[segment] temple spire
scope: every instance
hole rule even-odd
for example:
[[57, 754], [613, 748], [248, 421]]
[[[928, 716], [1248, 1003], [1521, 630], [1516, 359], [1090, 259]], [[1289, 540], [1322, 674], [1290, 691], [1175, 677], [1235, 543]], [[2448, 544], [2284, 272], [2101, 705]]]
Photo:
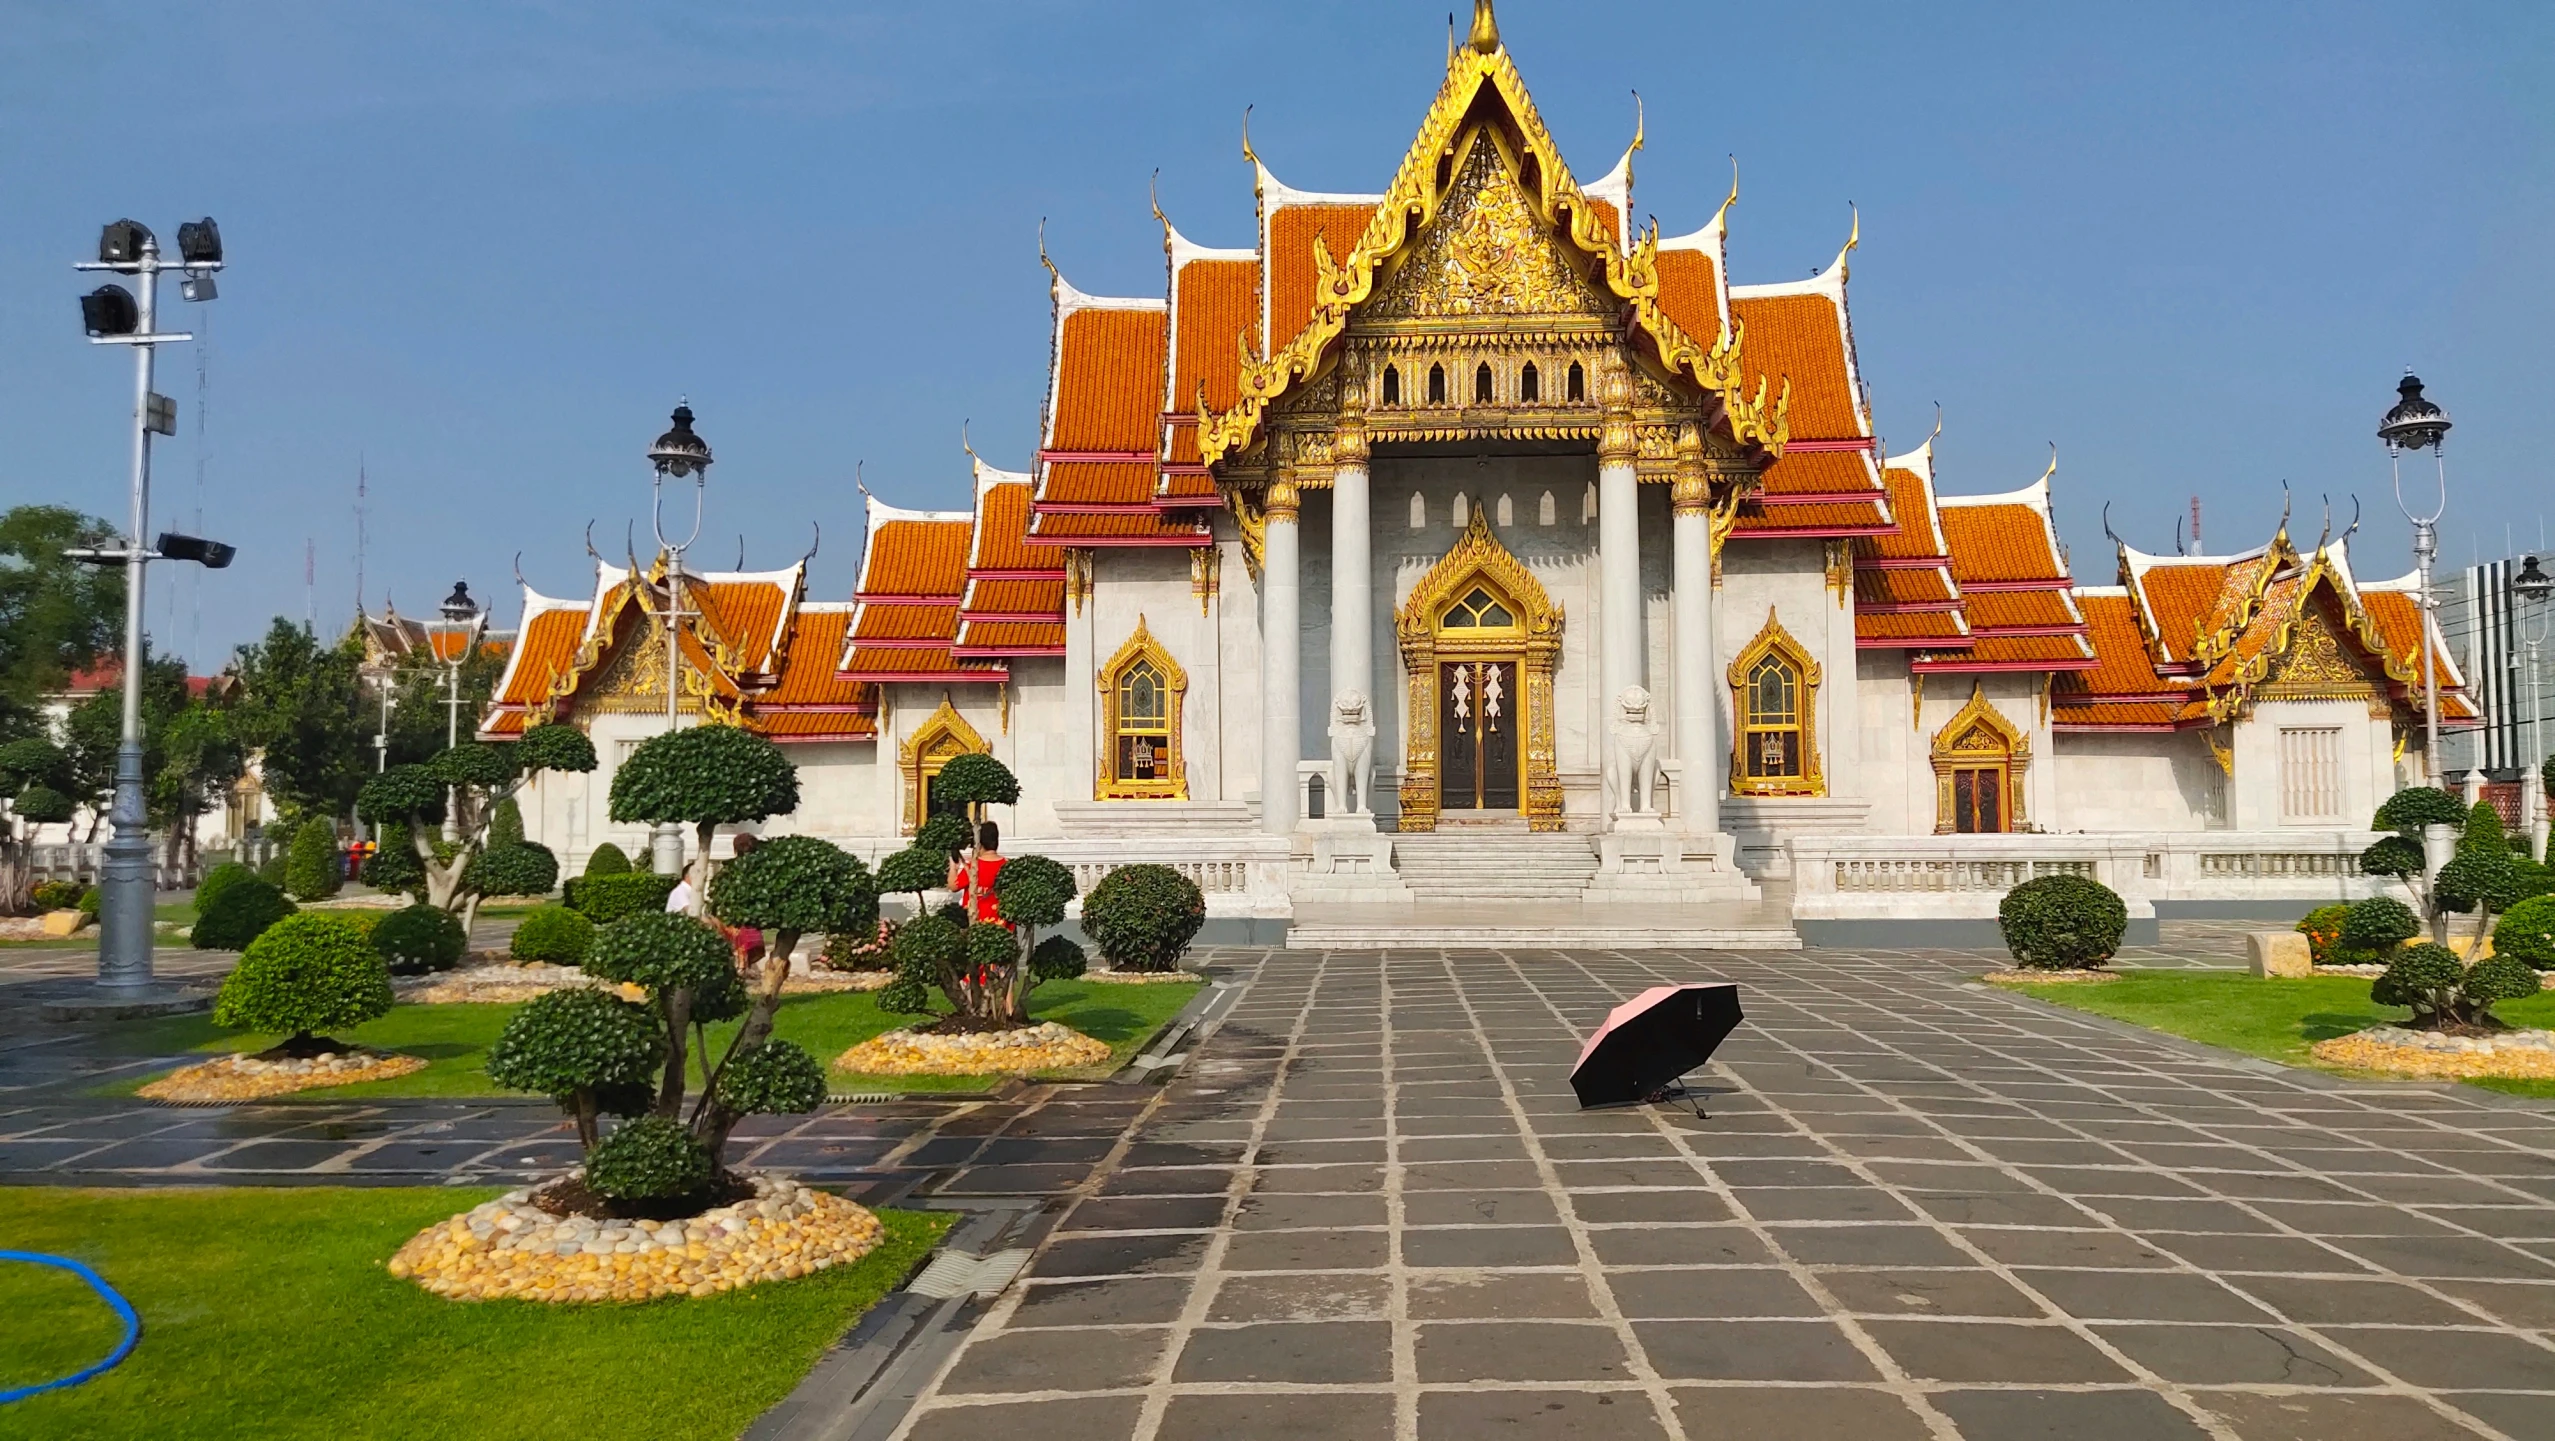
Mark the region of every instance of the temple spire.
[[1500, 47], [1500, 38], [1491, 0], [1475, 0], [1473, 24], [1468, 39], [1469, 47], [1479, 53], [1488, 54], [1496, 52]]

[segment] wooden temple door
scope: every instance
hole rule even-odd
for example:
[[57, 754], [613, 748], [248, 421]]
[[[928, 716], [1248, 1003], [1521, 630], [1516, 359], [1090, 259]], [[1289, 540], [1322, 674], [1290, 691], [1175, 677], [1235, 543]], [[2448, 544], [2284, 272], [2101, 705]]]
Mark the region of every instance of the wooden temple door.
[[1439, 670], [1441, 768], [1440, 773], [1440, 806], [1446, 810], [1518, 810], [1520, 774], [1517, 737], [1519, 666], [1514, 658], [1499, 657], [1441, 663]]
[[1957, 768], [1952, 773], [1954, 828], [1955, 833], [2000, 833], [2006, 830], [2004, 795], [2007, 779], [2007, 769], [2001, 767]]

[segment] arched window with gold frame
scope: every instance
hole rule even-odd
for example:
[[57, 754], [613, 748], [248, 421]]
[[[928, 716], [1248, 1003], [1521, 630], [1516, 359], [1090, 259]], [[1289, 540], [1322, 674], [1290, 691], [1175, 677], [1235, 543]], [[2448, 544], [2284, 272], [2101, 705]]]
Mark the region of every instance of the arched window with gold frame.
[[1730, 785], [1734, 794], [1824, 796], [1824, 775], [1816, 740], [1816, 696], [1822, 674], [1820, 665], [1780, 624], [1771, 606], [1764, 626], [1728, 667], [1727, 680], [1731, 687], [1734, 743]]
[[1151, 633], [1142, 614], [1134, 632], [1096, 676], [1104, 708], [1104, 750], [1095, 787], [1097, 799], [1187, 799], [1187, 789], [1181, 741], [1181, 713], [1188, 681], [1184, 670]]
[[1983, 696], [1983, 682], [1974, 681], [1972, 698], [1935, 736], [1931, 754], [1938, 790], [1937, 834], [2002, 833], [2019, 829], [2024, 819], [2021, 775], [2028, 762], [2028, 737]]
[[989, 744], [956, 710], [945, 692], [941, 704], [899, 745], [899, 769], [905, 796], [903, 828], [909, 835], [917, 830], [931, 812], [930, 793], [933, 781], [948, 760], [960, 754], [991, 753]]

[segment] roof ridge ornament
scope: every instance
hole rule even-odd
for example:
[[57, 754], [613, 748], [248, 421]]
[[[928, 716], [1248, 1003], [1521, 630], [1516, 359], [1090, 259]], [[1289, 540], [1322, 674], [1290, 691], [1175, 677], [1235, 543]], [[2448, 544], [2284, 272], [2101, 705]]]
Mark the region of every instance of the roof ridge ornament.
[[1723, 222], [1727, 212], [1739, 197], [1739, 166], [1734, 152], [1728, 156], [1731, 164], [1732, 175], [1730, 188], [1724, 200], [1716, 211], [1713, 222], [1716, 226]]
[[1475, 0], [1473, 21], [1467, 43], [1473, 51], [1487, 55], [1501, 50], [1501, 42], [1491, 0]]

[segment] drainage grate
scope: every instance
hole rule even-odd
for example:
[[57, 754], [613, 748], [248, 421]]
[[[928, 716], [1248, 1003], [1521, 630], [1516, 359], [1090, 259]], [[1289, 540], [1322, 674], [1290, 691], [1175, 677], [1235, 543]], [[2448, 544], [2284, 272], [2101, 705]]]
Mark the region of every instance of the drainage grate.
[[903, 1098], [899, 1093], [878, 1091], [874, 1092], [853, 1092], [829, 1094], [826, 1099], [829, 1104], [855, 1104], [892, 1102]]
[[1015, 1279], [1031, 1255], [1027, 1248], [1014, 1248], [979, 1257], [948, 1251], [937, 1255], [906, 1289], [933, 1299], [947, 1299], [963, 1295], [991, 1297], [999, 1294]]

